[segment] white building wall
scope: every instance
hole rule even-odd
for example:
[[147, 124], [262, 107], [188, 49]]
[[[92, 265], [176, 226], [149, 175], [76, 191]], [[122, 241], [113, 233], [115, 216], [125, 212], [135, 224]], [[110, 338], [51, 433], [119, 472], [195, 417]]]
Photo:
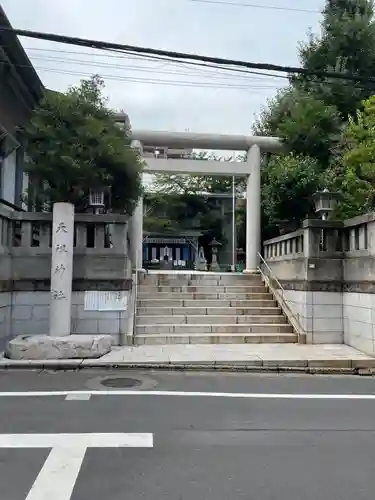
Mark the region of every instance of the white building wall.
[[15, 204], [15, 190], [16, 168], [16, 151], [7, 156], [3, 162], [1, 172], [2, 177], [1, 182], [1, 190], [0, 197], [9, 202]]

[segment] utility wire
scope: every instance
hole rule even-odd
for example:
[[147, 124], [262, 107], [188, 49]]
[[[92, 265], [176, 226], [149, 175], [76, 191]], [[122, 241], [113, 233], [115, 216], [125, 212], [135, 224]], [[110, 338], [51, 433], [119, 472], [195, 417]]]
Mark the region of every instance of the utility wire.
[[284, 66], [266, 63], [254, 63], [245, 61], [191, 54], [165, 50], [134, 46], [124, 44], [105, 42], [97, 40], [86, 39], [46, 33], [0, 27], [0, 31], [8, 31], [20, 36], [63, 43], [71, 45], [119, 51], [131, 53], [162, 56], [177, 60], [190, 60], [226, 66], [233, 66], [259, 70], [274, 71], [291, 74], [294, 73], [309, 76], [315, 76], [319, 78], [329, 78], [334, 79], [349, 80], [357, 82], [375, 83], [375, 78], [371, 77], [365, 77], [360, 75], [327, 71], [312, 71], [300, 67]]
[[[250, 92], [253, 90], [274, 90], [274, 88], [261, 86], [257, 87], [253, 86], [245, 85], [221, 83], [209, 83], [188, 81], [166, 80], [155, 78], [153, 79], [149, 78], [118, 76], [111, 74], [100, 74], [101, 77], [108, 80], [123, 81], [137, 83], [152, 84], [180, 87], [187, 87], [232, 90], [241, 90]], [[35, 68], [40, 71], [50, 72], [59, 74], [74, 75], [85, 77], [91, 77], [93, 73], [71, 70], [65, 70], [54, 68], [40, 67], [36, 66]], [[260, 95], [264, 95], [264, 93], [254, 92], [254, 94]]]
[[[233, 81], [233, 79], [238, 79], [250, 82], [256, 80], [261, 83], [270, 83], [270, 80], [266, 81], [265, 78], [256, 78], [254, 75], [250, 74], [246, 76], [241, 74], [239, 75], [221, 74], [217, 72], [209, 72], [201, 70], [201, 73], [188, 71], [178, 71], [176, 67], [171, 70], [141, 66], [131, 65], [116, 64], [100, 61], [92, 61], [88, 60], [59, 57], [41, 56], [33, 56], [33, 61], [38, 60], [47, 62], [51, 62], [84, 66], [90, 66], [95, 67], [128, 70], [139, 72], [154, 73], [179, 76], [185, 76], [207, 78], [215, 80]], [[274, 84], [267, 87], [269, 88], [278, 88], [278, 84], [273, 80]], [[185, 70], [185, 67], [180, 69]]]
[[[102, 49], [92, 49], [106, 52], [103, 54], [94, 54], [95, 57], [104, 57], [120, 59], [132, 59], [152, 62], [155, 61], [161, 61], [174, 66], [193, 66], [199, 68], [217, 69], [223, 71], [263, 76], [270, 78], [283, 79], [290, 79], [285, 75], [281, 75], [273, 73], [267, 73], [259, 71], [254, 71], [233, 67], [227, 67], [219, 65], [195, 62], [191, 61], [176, 61], [166, 57], [150, 56], [143, 54], [136, 55], [132, 52], [126, 52], [114, 50]], [[75, 51], [50, 49], [31, 47], [24, 47], [26, 51], [40, 51], [78, 55], [86, 55], [92, 57], [91, 52], [81, 51]], [[203, 69], [198, 71], [204, 71], [207, 75], [207, 70]], [[119, 54], [117, 55], [113, 54], [112, 52]]]
[[175, 65], [190, 65], [208, 68], [214, 68], [227, 71], [234, 72], [250, 74], [272, 77], [278, 78], [289, 79], [288, 76], [262, 72], [249, 70], [233, 67], [229, 67], [218, 64], [202, 63], [197, 62], [193, 61], [174, 59], [164, 56], [165, 57], [144, 54], [140, 54], [136, 52], [132, 51], [127, 51], [111, 49], [100, 49], [104, 51], [120, 53], [124, 55], [134, 55], [138, 54], [138, 57], [144, 58], [148, 60], [157, 60], [164, 61], [167, 63]]
[[[87, 60], [48, 56], [34, 56], [33, 59], [49, 62], [53, 62], [67, 64], [76, 64], [80, 66], [88, 66], [109, 68], [119, 70], [130, 70], [134, 72], [161, 74], [179, 76], [185, 76], [197, 78], [208, 78], [223, 84], [227, 81], [232, 82], [236, 85], [236, 79], [255, 84], [254, 88], [273, 89], [280, 89], [280, 83], [273, 80], [262, 78], [257, 78], [252, 74], [246, 76], [244, 75], [235, 75], [221, 74], [217, 72], [208, 72], [200, 69], [201, 73], [181, 71], [176, 71], [177, 68], [172, 68], [172, 71], [158, 68], [152, 68], [143, 66], [116, 64], [109, 63], [101, 61], [97, 62], [94, 62]], [[369, 88], [368, 86], [360, 85], [356, 84], [355, 88]], [[228, 83], [228, 85], [233, 85], [232, 83]], [[274, 84], [270, 84], [272, 80]], [[193, 82], [198, 84], [200, 82]]]
[[321, 11], [317, 10], [304, 9], [298, 8], [289, 7], [285, 7], [266, 5], [253, 4], [238, 2], [232, 2], [221, 0], [189, 0], [195, 3], [200, 3], [220, 5], [227, 6], [242, 7], [258, 9], [285, 11], [296, 12], [317, 14], [321, 14]]
[[[199, 88], [235, 90], [245, 91], [254, 95], [260, 95], [265, 96], [264, 91], [270, 90], [278, 90], [279, 86], [251, 85], [245, 85], [247, 84], [217, 82], [217, 83], [191, 81], [177, 80], [167, 80], [156, 78], [150, 78], [132, 77], [101, 73], [100, 76], [107, 80], [122, 81], [134, 83], [180, 87]], [[85, 77], [91, 77], [93, 73], [84, 72], [75, 70], [69, 70], [47, 67], [41, 67], [35, 66], [34, 68], [40, 71], [50, 72], [59, 74], [80, 76]], [[28, 67], [34, 67], [30, 65], [17, 65], [15, 66]], [[4, 62], [0, 62], [0, 66], [8, 63]], [[363, 87], [357, 86], [354, 88], [365, 88]], [[190, 77], [195, 75], [186, 75]], [[258, 91], [263, 91], [262, 93]]]

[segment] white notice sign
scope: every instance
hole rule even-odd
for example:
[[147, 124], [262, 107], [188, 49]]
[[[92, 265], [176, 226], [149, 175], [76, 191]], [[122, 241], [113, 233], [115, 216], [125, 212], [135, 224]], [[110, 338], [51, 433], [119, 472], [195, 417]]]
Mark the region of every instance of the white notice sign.
[[88, 311], [126, 311], [128, 303], [128, 292], [124, 291], [86, 291], [84, 301], [84, 309]]

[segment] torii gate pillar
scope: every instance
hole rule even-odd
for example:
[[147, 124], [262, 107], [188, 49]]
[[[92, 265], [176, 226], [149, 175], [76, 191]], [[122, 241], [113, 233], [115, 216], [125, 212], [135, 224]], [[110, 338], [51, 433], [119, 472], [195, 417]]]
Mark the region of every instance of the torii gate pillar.
[[247, 180], [246, 199], [246, 268], [244, 272], [249, 273], [257, 271], [259, 263], [259, 254], [261, 247], [261, 181], [260, 158], [260, 149], [258, 145], [254, 145], [248, 150], [247, 163], [249, 167], [250, 174]]

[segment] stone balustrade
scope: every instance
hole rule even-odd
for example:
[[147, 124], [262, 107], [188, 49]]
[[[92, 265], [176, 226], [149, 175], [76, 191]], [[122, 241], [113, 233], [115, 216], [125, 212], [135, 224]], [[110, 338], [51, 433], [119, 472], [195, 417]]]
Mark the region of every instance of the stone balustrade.
[[299, 318], [307, 334], [307, 341], [315, 343], [346, 343], [371, 354], [375, 354], [375, 212], [340, 222], [310, 219], [303, 221], [302, 229], [264, 242], [264, 257], [273, 274], [278, 278], [284, 290], [284, 296], [288, 301], [288, 305]]
[[[86, 214], [76, 214], [75, 220], [73, 287], [95, 289], [95, 283], [106, 281], [106, 288], [114, 289], [118, 284], [123, 288], [123, 282], [130, 278], [128, 266], [129, 241], [128, 236], [128, 216], [113, 214], [100, 215]], [[3, 289], [7, 286], [5, 281], [12, 281], [17, 288], [24, 286], [42, 288], [44, 282], [47, 287], [50, 276], [52, 233], [52, 214], [48, 213], [20, 212], [12, 212], [0, 207], [0, 258], [2, 262], [0, 269], [0, 281]]]
[[[132, 262], [130, 256], [132, 251], [128, 227], [129, 218], [123, 215], [113, 214], [98, 215], [88, 214], [76, 214], [75, 219], [74, 238], [72, 314], [71, 334], [112, 334], [115, 344], [125, 343], [130, 330], [128, 313], [132, 313]], [[52, 213], [16, 212], [0, 206], [0, 352], [8, 339], [20, 335], [49, 334], [49, 311], [51, 296], [50, 288], [52, 245]], [[85, 308], [85, 292], [94, 290], [106, 292], [117, 291], [127, 294], [129, 298], [127, 311], [92, 311]]]

